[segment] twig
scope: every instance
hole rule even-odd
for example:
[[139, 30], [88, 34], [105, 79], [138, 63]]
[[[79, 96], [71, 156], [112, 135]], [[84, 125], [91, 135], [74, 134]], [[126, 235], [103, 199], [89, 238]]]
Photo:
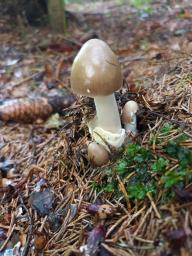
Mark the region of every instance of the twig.
[[39, 71], [41, 72], [38, 72], [34, 74], [30, 75], [32, 76], [27, 77], [22, 80], [17, 82], [18, 83], [13, 84], [12, 87], [13, 88], [17, 87], [23, 84], [24, 83], [28, 82], [33, 79], [37, 76], [43, 72], [44, 71]]
[[125, 198], [127, 205], [129, 211], [131, 208], [131, 206], [127, 192], [125, 188], [124, 184], [120, 178], [118, 174], [117, 177], [119, 183], [119, 187]]
[[141, 221], [138, 227], [134, 233], [134, 235], [133, 233], [134, 240], [137, 235], [140, 229], [143, 225], [145, 223], [146, 219], [151, 212], [152, 208], [152, 205], [147, 211], [145, 215], [143, 216], [145, 217], [142, 217]]
[[170, 119], [170, 117], [168, 117], [165, 115], [155, 111], [149, 109], [150, 113], [150, 114], [162, 117], [162, 118], [167, 120], [172, 123], [179, 125], [186, 126], [191, 128], [192, 125], [190, 123], [182, 122], [184, 121], [179, 121], [174, 119]]
[[157, 218], [161, 219], [160, 213], [159, 212], [151, 196], [149, 192], [148, 191], [147, 196], [149, 199], [151, 203], [152, 208], [153, 208], [155, 213], [157, 217]]

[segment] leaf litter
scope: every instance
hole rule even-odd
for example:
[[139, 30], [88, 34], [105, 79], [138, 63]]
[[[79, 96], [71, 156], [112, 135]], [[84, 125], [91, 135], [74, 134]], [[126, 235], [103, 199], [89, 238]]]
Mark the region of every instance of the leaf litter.
[[[191, 231], [192, 227], [191, 212], [191, 186], [192, 112], [191, 41], [192, 9], [189, 1], [181, 1], [168, 4], [164, 1], [155, 1], [151, 6], [153, 11], [144, 14], [126, 3], [114, 5], [111, 0], [105, 12], [98, 8], [94, 15], [81, 13], [85, 26], [81, 27], [72, 19], [68, 29], [75, 32], [67, 37], [50, 33], [47, 28], [31, 29], [21, 38], [19, 29], [14, 32], [4, 26], [1, 38], [2, 48], [0, 54], [0, 99], [2, 103], [8, 100], [16, 103], [38, 95], [47, 99], [50, 95], [72, 95], [69, 84], [70, 68], [75, 55], [85, 40], [96, 36], [107, 41], [118, 55], [122, 66], [125, 80], [123, 88], [116, 95], [120, 111], [127, 100], [134, 100], [139, 103], [138, 124], [139, 132], [132, 145], [128, 149], [130, 154], [138, 153], [132, 162], [123, 152], [112, 159], [108, 166], [96, 169], [90, 166], [87, 157], [87, 148], [90, 138], [85, 120], [94, 115], [95, 111], [92, 100], [84, 97], [78, 99], [74, 104], [59, 108], [53, 116], [49, 112], [50, 119], [46, 122], [36, 115], [35, 109], [41, 106], [28, 110], [26, 105], [12, 105], [9, 116], [16, 114], [25, 118], [9, 118], [6, 123], [1, 119], [0, 134], [0, 184], [1, 200], [0, 223], [0, 255], [55, 255], [132, 255], [136, 256], [141, 255], [191, 255]], [[158, 184], [155, 192], [144, 183], [150, 179]], [[140, 174], [146, 181], [137, 186], [137, 180]], [[87, 32], [87, 26], [93, 29]]]

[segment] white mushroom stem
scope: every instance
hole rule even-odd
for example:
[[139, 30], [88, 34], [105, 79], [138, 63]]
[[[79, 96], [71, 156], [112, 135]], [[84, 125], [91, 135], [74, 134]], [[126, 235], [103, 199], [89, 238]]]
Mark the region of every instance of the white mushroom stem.
[[129, 132], [127, 133], [132, 132], [134, 134], [138, 133], [137, 132], [137, 126], [136, 115], [137, 114], [133, 113], [130, 115], [130, 119], [131, 119], [130, 123], [127, 123], [124, 125], [126, 132]]
[[97, 119], [97, 126], [101, 127], [104, 130], [108, 131], [112, 133], [120, 133], [122, 128], [121, 129], [121, 124], [120, 117], [116, 101], [114, 94], [110, 94], [112, 95], [104, 96], [98, 96], [94, 97], [95, 107], [96, 105]]
[[122, 122], [127, 133], [129, 133], [131, 132], [134, 136], [137, 132], [137, 121], [136, 114], [139, 108], [137, 103], [134, 101], [128, 101], [125, 105], [123, 109], [121, 119], [122, 117]]

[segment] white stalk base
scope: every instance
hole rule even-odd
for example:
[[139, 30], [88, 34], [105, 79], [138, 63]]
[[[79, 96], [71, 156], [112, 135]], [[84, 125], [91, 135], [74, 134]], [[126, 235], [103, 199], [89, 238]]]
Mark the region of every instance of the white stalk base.
[[138, 134], [137, 133], [137, 129], [136, 116], [134, 113], [131, 118], [131, 122], [124, 125], [126, 133], [132, 133], [134, 135]]
[[89, 124], [88, 122], [89, 131], [91, 135], [93, 140], [99, 144], [104, 146], [107, 151], [110, 152], [110, 149], [108, 145], [109, 145], [118, 149], [119, 148], [122, 146], [125, 140], [126, 136], [125, 129], [121, 129], [119, 133], [112, 133], [103, 129], [100, 127], [94, 127], [95, 120], [93, 119]]

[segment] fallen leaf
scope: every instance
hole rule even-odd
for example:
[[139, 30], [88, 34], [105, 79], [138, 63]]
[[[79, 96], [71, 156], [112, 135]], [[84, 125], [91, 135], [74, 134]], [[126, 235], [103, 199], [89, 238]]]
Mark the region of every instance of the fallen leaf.
[[52, 115], [51, 115], [50, 119], [49, 117], [45, 124], [45, 128], [50, 129], [57, 129], [63, 125], [63, 123], [62, 119], [61, 119], [59, 114], [57, 113]]
[[46, 234], [42, 232], [40, 233], [41, 232], [36, 232], [34, 236], [34, 246], [36, 251], [42, 251], [44, 248], [47, 242], [47, 238]]
[[89, 206], [88, 204], [87, 211], [91, 214], [97, 214], [100, 219], [105, 219], [110, 216], [114, 213], [114, 209], [111, 205], [105, 204], [100, 204], [102, 205], [96, 204], [90, 204]]
[[174, 189], [174, 190], [176, 194], [177, 199], [182, 202], [187, 202], [192, 201], [192, 193], [184, 190], [177, 187], [175, 188]]
[[79, 49], [81, 47], [77, 46], [67, 45], [63, 44], [59, 44], [55, 43], [56, 44], [50, 44], [48, 48], [49, 51], [53, 51], [62, 53], [66, 52], [70, 53], [74, 51], [75, 50]]
[[104, 225], [100, 224], [97, 225], [97, 226], [93, 228], [93, 230], [89, 233], [87, 241], [87, 251], [88, 255], [92, 256], [96, 256], [98, 251], [99, 251], [99, 247], [101, 243], [102, 242], [104, 241], [106, 232]]
[[16, 161], [12, 160], [5, 160], [1, 162], [0, 160], [0, 171], [2, 175], [2, 177], [6, 178], [9, 177], [7, 178], [15, 177], [16, 169], [17, 165]]
[[7, 236], [6, 237], [6, 233], [4, 229], [0, 228], [0, 241], [2, 241], [6, 240]]
[[33, 209], [35, 209], [39, 215], [43, 217], [49, 214], [52, 209], [53, 209], [54, 199], [55, 199], [53, 191], [52, 192], [50, 188], [48, 188], [43, 191], [37, 192], [36, 191], [31, 194], [30, 199], [31, 204]]
[[77, 214], [78, 210], [78, 206], [75, 204], [69, 204], [63, 209], [61, 209], [55, 213], [56, 212], [51, 212], [48, 217], [50, 228], [53, 231], [51, 232], [55, 232], [59, 230], [63, 221], [63, 220], [67, 214], [70, 209], [69, 223], [71, 221], [72, 221]]
[[184, 246], [184, 244], [186, 240], [187, 236], [184, 230], [185, 229], [178, 229], [174, 230], [171, 230], [166, 232], [166, 237], [168, 240], [170, 244], [173, 249], [177, 250]]
[[42, 178], [37, 182], [37, 183], [34, 190], [37, 192], [38, 192], [43, 188], [47, 188], [48, 184], [48, 181], [46, 179]]

